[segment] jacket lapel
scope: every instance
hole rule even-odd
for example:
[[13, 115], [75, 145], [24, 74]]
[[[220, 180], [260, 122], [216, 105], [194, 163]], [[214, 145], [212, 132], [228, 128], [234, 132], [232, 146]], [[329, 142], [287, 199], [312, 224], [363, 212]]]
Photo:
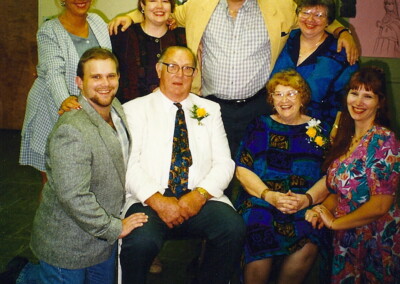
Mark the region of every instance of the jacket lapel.
[[[104, 121], [104, 120], [86, 100], [80, 95], [78, 100], [82, 107], [85, 111], [91, 121], [98, 129], [99, 134], [107, 150], [115, 168], [117, 171], [121, 182], [124, 188], [125, 186], [125, 180], [126, 168], [124, 162], [121, 145], [111, 126]], [[125, 115], [121, 116], [121, 113], [123, 113], [121, 105], [114, 98], [113, 105], [118, 113], [122, 118], [126, 126], [126, 122]], [[128, 133], [128, 139], [130, 136], [128, 131]]]
[[90, 13], [89, 12], [88, 21], [90, 26], [95, 36], [99, 43], [100, 47], [107, 48], [111, 49], [111, 43], [110, 38], [107, 31], [103, 29], [105, 28], [100, 26], [99, 26]]

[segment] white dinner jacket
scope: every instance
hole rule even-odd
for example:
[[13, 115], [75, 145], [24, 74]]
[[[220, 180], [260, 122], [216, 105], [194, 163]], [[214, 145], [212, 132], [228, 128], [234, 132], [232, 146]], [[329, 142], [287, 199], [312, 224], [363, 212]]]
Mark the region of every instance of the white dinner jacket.
[[[146, 96], [135, 99], [123, 105], [127, 120], [132, 136], [132, 148], [126, 178], [126, 210], [134, 203], [140, 202], [145, 205], [144, 201], [157, 192], [163, 194], [168, 185], [168, 179], [171, 160], [173, 131], [174, 131], [175, 116], [168, 107], [173, 106], [173, 102], [163, 95], [161, 90]], [[231, 157], [227, 139], [220, 112], [220, 106], [216, 103], [193, 94], [189, 94], [188, 98], [181, 102], [184, 109], [189, 138], [189, 142], [193, 163], [189, 170], [188, 188], [202, 187], [214, 196], [213, 200], [221, 201], [231, 205], [230, 201], [223, 193], [233, 176], [235, 166]], [[200, 126], [197, 120], [191, 117], [191, 110], [194, 104], [206, 110], [209, 115], [201, 121]]]

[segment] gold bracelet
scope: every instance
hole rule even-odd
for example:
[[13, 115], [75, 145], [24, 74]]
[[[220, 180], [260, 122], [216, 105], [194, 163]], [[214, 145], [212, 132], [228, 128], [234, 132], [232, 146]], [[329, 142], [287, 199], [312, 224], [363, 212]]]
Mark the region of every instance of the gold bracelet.
[[343, 32], [348, 32], [351, 36], [351, 32], [350, 29], [346, 28], [344, 28], [338, 32], [337, 37], [338, 39]]
[[330, 223], [329, 228], [329, 229], [333, 230], [332, 229], [333, 224], [336, 219], [334, 218], [333, 218]]
[[270, 190], [267, 188], [263, 190], [261, 194], [262, 195], [260, 195], [262, 200], [265, 200], [265, 196]]
[[313, 205], [313, 200], [312, 196], [308, 193], [305, 193], [306, 196], [309, 202], [308, 208], [309, 207]]
[[195, 190], [199, 192], [206, 200], [210, 199], [210, 195], [205, 189], [200, 187], [196, 187]]

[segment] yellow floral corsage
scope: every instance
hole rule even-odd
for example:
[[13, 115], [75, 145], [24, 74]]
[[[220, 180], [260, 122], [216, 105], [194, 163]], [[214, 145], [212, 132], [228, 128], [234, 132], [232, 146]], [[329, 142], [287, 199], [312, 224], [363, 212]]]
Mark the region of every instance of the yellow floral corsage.
[[322, 134], [322, 129], [320, 125], [321, 121], [314, 118], [313, 118], [307, 123], [306, 130], [307, 128], [306, 134], [308, 135], [309, 139], [309, 143], [313, 142], [318, 146], [326, 149], [329, 144], [329, 140]]
[[198, 125], [202, 125], [201, 120], [209, 116], [209, 114], [204, 108], [200, 108], [196, 105], [193, 105], [192, 109], [190, 110], [192, 115], [191, 114], [191, 118], [193, 118], [197, 120], [198, 121]]

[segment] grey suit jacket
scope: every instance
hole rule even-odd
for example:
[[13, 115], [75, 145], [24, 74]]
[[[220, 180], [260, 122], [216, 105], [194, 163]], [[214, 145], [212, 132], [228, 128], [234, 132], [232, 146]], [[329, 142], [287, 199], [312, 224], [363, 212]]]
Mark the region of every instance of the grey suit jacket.
[[[113, 245], [122, 231], [122, 224], [119, 216], [124, 200], [124, 189], [126, 168], [124, 162], [120, 143], [114, 131], [81, 95], [78, 102], [84, 107], [80, 110], [74, 110], [61, 116], [50, 135], [46, 149], [46, 168], [49, 182], [44, 187], [42, 199], [34, 220], [31, 242], [31, 247], [34, 253], [38, 258], [52, 265], [69, 269], [79, 269], [94, 265], [104, 261], [110, 257]], [[115, 99], [112, 105], [127, 126], [126, 120], [120, 103]]]

